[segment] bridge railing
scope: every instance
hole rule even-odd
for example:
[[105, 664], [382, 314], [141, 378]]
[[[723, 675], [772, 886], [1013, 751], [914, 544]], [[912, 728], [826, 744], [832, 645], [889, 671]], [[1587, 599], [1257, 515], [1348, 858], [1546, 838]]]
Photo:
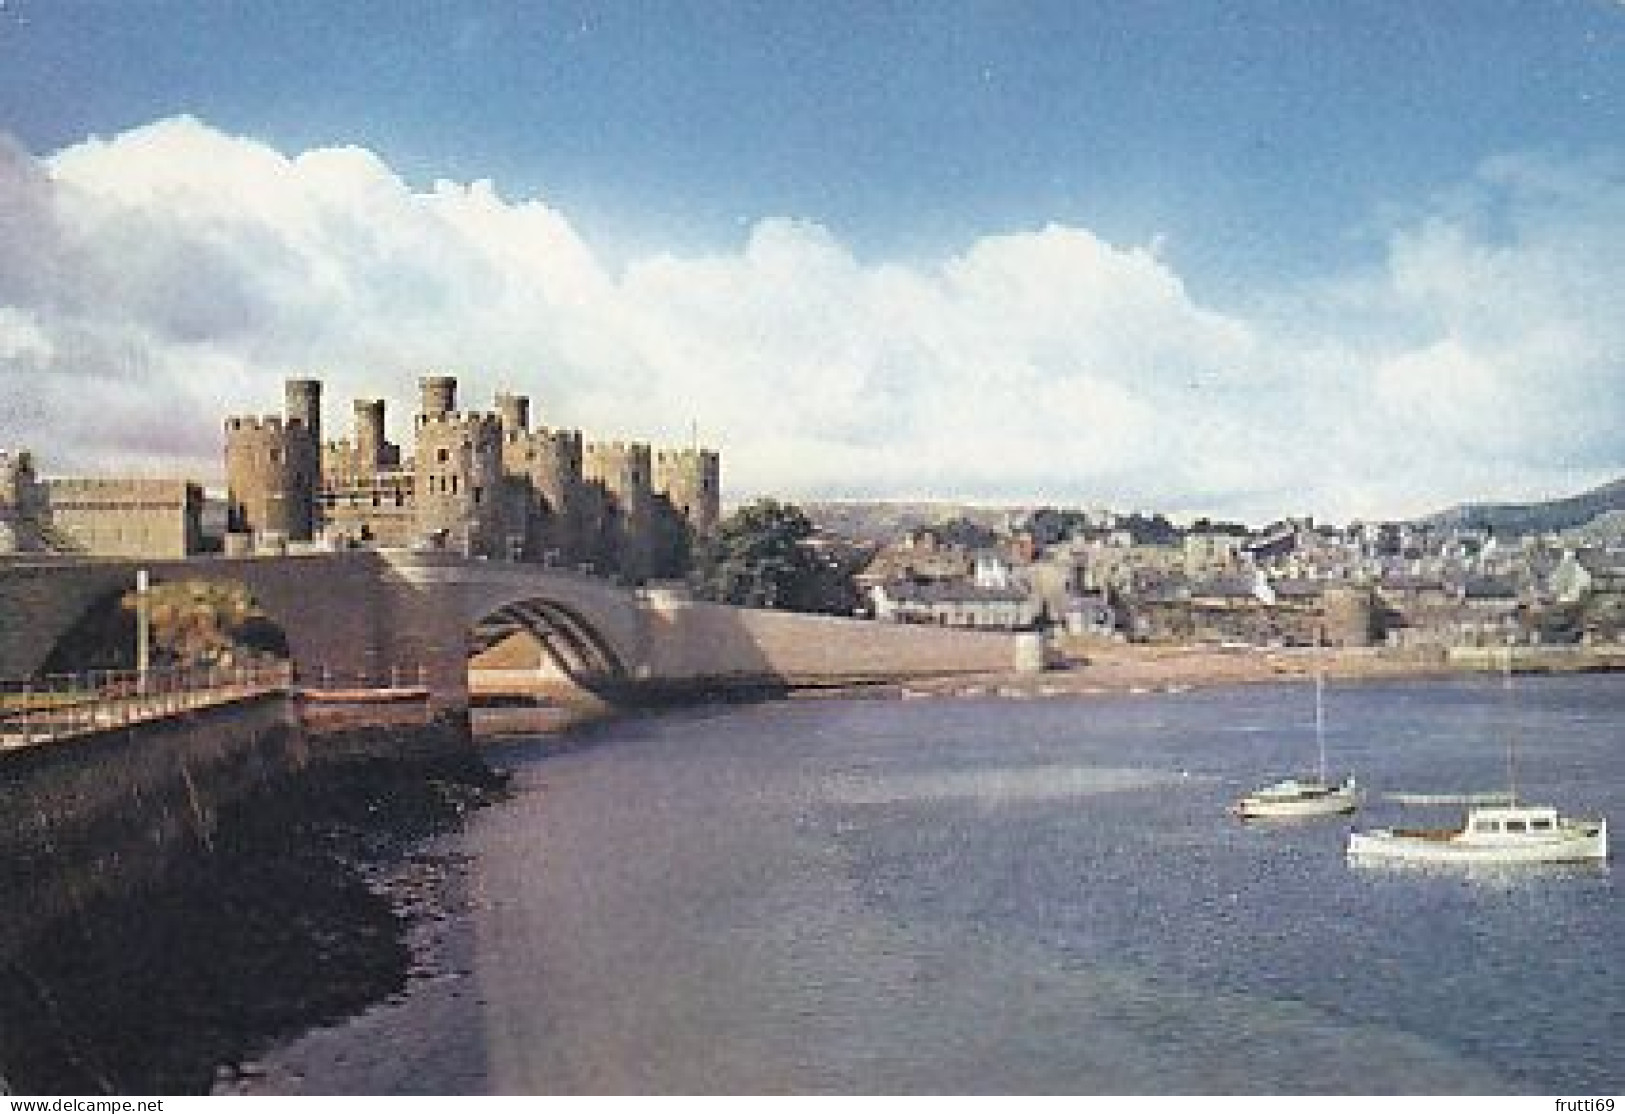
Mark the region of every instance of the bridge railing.
[[196, 665], [135, 670], [97, 670], [16, 680], [0, 679], [0, 749], [22, 747], [115, 728], [289, 687], [293, 682], [292, 663], [276, 658], [229, 664]]
[[298, 669], [294, 679], [301, 691], [356, 690], [365, 691], [410, 689], [426, 687], [428, 683], [428, 671], [426, 665], [397, 663], [360, 668], [331, 666], [323, 662]]

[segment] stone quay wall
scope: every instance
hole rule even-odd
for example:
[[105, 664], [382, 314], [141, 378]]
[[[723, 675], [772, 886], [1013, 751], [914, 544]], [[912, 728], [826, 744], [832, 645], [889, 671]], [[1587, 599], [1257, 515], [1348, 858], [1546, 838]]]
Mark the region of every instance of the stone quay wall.
[[158, 875], [180, 848], [208, 844], [219, 809], [305, 766], [371, 759], [427, 759], [469, 746], [467, 715], [426, 715], [419, 709], [411, 722], [365, 723], [357, 720], [306, 727], [297, 698], [281, 694], [265, 694], [98, 733], [0, 752], [0, 932], [0, 961], [60, 920], [104, 894], [134, 890]]
[[1022, 635], [887, 624], [843, 618], [733, 607], [652, 595], [645, 610], [648, 626], [647, 659], [641, 663], [642, 678], [664, 687], [773, 683], [791, 687], [839, 686], [958, 674], [1013, 672], [1027, 668]]

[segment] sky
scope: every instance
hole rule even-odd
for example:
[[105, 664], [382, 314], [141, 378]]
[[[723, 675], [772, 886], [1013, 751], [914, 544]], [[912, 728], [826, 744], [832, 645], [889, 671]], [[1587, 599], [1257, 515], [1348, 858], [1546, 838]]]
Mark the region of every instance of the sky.
[[0, 448], [31, 448], [46, 474], [184, 475], [219, 484], [223, 416], [277, 411], [286, 376], [324, 377], [329, 435], [348, 431], [352, 397], [388, 398], [392, 436], [406, 441], [420, 374], [456, 373], [465, 407], [488, 408], [499, 389], [528, 393], [541, 424], [672, 445], [698, 438], [722, 452], [725, 497], [936, 499], [1139, 509], [1260, 521], [1291, 513], [1332, 520], [1408, 517], [1464, 500], [1562, 496], [1625, 474], [1625, 4], [1615, 0], [1067, 0], [549, 3], [544, 0], [0, 0]]

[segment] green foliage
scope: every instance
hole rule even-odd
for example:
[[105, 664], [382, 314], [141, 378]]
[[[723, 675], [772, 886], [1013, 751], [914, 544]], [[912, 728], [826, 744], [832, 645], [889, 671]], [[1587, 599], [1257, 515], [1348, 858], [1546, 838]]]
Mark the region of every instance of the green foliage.
[[697, 548], [696, 591], [703, 598], [736, 605], [787, 610], [850, 614], [858, 599], [849, 571], [814, 551], [807, 543], [813, 532], [812, 523], [798, 507], [765, 498], [735, 511]]
[[[229, 660], [234, 651], [244, 649], [259, 652], [286, 653], [281, 635], [254, 603], [244, 585], [204, 581], [184, 581], [151, 586], [144, 596], [156, 658], [182, 664], [199, 664]], [[134, 613], [138, 605], [138, 593], [131, 591], [121, 601], [124, 610]]]

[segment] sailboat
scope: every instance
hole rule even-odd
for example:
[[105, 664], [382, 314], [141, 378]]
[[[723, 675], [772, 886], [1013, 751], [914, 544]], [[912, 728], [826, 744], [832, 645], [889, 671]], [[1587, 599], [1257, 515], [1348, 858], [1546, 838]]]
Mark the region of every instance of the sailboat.
[[[1453, 828], [1386, 828], [1350, 833], [1347, 852], [1352, 860], [1434, 863], [1513, 864], [1594, 862], [1608, 859], [1607, 820], [1566, 818], [1554, 806], [1519, 804], [1513, 732], [1507, 729], [1508, 792], [1445, 796], [1397, 795], [1403, 803], [1464, 804], [1468, 809], [1460, 825]], [[1512, 650], [1508, 647], [1503, 674], [1503, 692], [1511, 694]]]
[[1325, 740], [1324, 694], [1324, 673], [1317, 669], [1315, 676], [1316, 710], [1315, 720], [1318, 755], [1317, 773], [1313, 776], [1288, 778], [1263, 787], [1240, 798], [1230, 810], [1241, 819], [1286, 819], [1335, 815], [1353, 812], [1358, 807], [1360, 794], [1355, 778], [1351, 775], [1334, 784], [1328, 779]]

